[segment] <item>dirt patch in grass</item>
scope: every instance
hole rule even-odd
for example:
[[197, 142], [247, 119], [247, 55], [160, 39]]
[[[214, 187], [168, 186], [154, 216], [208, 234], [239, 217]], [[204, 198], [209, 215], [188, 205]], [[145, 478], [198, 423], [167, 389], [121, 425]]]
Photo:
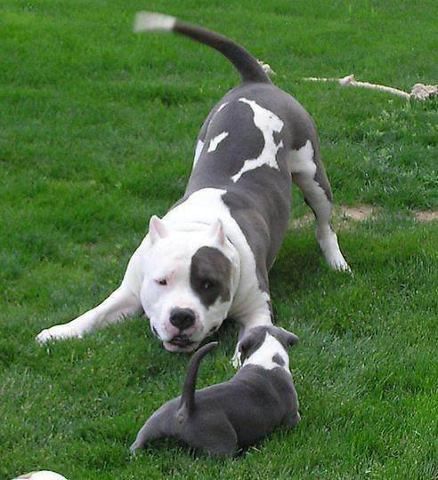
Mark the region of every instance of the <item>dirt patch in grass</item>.
[[337, 209], [335, 209], [335, 216], [341, 216], [342, 219], [347, 220], [360, 221], [364, 221], [371, 217], [375, 215], [376, 211], [376, 208], [369, 205], [358, 205], [360, 206], [353, 207], [341, 206]]
[[[379, 209], [370, 205], [363, 204], [361, 205], [351, 207], [342, 205], [334, 207], [333, 222], [337, 228], [347, 228], [353, 222], [362, 222], [370, 218], [377, 216]], [[419, 222], [426, 223], [438, 220], [438, 211], [432, 211], [417, 211], [413, 213], [413, 217]], [[314, 217], [312, 213], [309, 213], [299, 218], [292, 220], [291, 224], [291, 228], [299, 228], [307, 226], [314, 223]]]
[[414, 213], [414, 215], [415, 219], [420, 222], [430, 222], [438, 220], [438, 211], [418, 211]]
[[[340, 205], [342, 206], [335, 206], [333, 216], [335, 224], [343, 226], [349, 221], [358, 222], [364, 221], [371, 217], [376, 215], [377, 210], [375, 207], [368, 205], [360, 205], [352, 207]], [[312, 213], [308, 213], [302, 217], [293, 220], [291, 223], [291, 228], [299, 228], [313, 223], [314, 217]]]

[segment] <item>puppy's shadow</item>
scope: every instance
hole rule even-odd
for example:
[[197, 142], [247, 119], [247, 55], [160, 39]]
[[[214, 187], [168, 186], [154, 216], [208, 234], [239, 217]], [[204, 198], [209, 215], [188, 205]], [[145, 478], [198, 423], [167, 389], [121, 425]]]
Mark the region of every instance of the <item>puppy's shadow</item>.
[[266, 439], [261, 439], [252, 446], [238, 449], [233, 455], [221, 456], [212, 455], [202, 450], [191, 447], [182, 441], [172, 437], [167, 437], [154, 440], [143, 448], [137, 451], [133, 455], [131, 452], [131, 459], [139, 459], [143, 457], [147, 457], [149, 462], [151, 456], [159, 455], [161, 456], [163, 451], [172, 458], [174, 459], [179, 456], [191, 458], [195, 460], [202, 460], [218, 462], [229, 462], [235, 460], [239, 460], [245, 457], [250, 452], [262, 447]]

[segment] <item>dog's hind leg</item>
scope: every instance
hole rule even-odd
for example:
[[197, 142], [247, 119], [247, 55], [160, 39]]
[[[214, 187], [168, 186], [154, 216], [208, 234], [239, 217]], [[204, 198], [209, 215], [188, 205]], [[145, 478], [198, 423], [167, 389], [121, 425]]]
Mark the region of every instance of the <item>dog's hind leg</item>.
[[173, 413], [168, 413], [169, 408], [167, 404], [165, 404], [151, 416], [137, 434], [136, 439], [130, 448], [131, 454], [135, 454], [137, 450], [144, 448], [149, 443], [155, 440], [169, 436], [165, 431], [166, 419], [166, 414], [173, 415]]
[[225, 415], [222, 415], [215, 419], [210, 418], [206, 423], [197, 425], [190, 431], [186, 433], [187, 437], [183, 439], [196, 449], [204, 451], [209, 455], [217, 457], [234, 456], [238, 450], [238, 442], [237, 435], [235, 430]]
[[306, 202], [312, 210], [316, 219], [316, 237], [325, 258], [329, 266], [335, 270], [344, 271], [351, 271], [340, 250], [336, 234], [332, 228], [330, 223], [332, 212], [332, 195], [330, 185], [320, 158], [319, 149], [318, 145], [308, 140], [299, 150], [291, 150], [288, 162], [293, 181], [301, 190], [304, 196]]

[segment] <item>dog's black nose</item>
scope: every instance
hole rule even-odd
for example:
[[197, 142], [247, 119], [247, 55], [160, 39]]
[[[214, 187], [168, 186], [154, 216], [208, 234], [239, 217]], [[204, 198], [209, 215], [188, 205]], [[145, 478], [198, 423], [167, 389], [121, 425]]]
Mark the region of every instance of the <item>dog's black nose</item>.
[[170, 314], [170, 323], [181, 330], [187, 329], [192, 326], [195, 322], [195, 315], [194, 311], [188, 308], [173, 308]]

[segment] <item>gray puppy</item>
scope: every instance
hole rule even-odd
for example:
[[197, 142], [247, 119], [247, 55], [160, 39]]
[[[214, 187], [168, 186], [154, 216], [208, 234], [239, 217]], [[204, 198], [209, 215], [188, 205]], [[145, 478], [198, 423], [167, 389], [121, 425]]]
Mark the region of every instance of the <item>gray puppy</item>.
[[202, 347], [192, 356], [181, 396], [166, 403], [151, 416], [139, 432], [135, 441], [131, 447], [131, 453], [158, 438], [171, 437], [183, 441], [191, 447], [205, 451], [211, 455], [223, 456], [236, 454], [239, 449], [250, 446], [270, 433], [278, 426], [294, 427], [299, 421], [298, 400], [289, 366], [288, 347], [297, 343], [298, 337], [283, 329], [272, 326], [260, 326], [252, 329], [245, 335], [239, 345], [239, 353], [242, 366], [233, 378], [226, 382], [195, 391], [197, 374], [200, 362], [205, 355], [216, 346], [218, 342], [212, 342]]

